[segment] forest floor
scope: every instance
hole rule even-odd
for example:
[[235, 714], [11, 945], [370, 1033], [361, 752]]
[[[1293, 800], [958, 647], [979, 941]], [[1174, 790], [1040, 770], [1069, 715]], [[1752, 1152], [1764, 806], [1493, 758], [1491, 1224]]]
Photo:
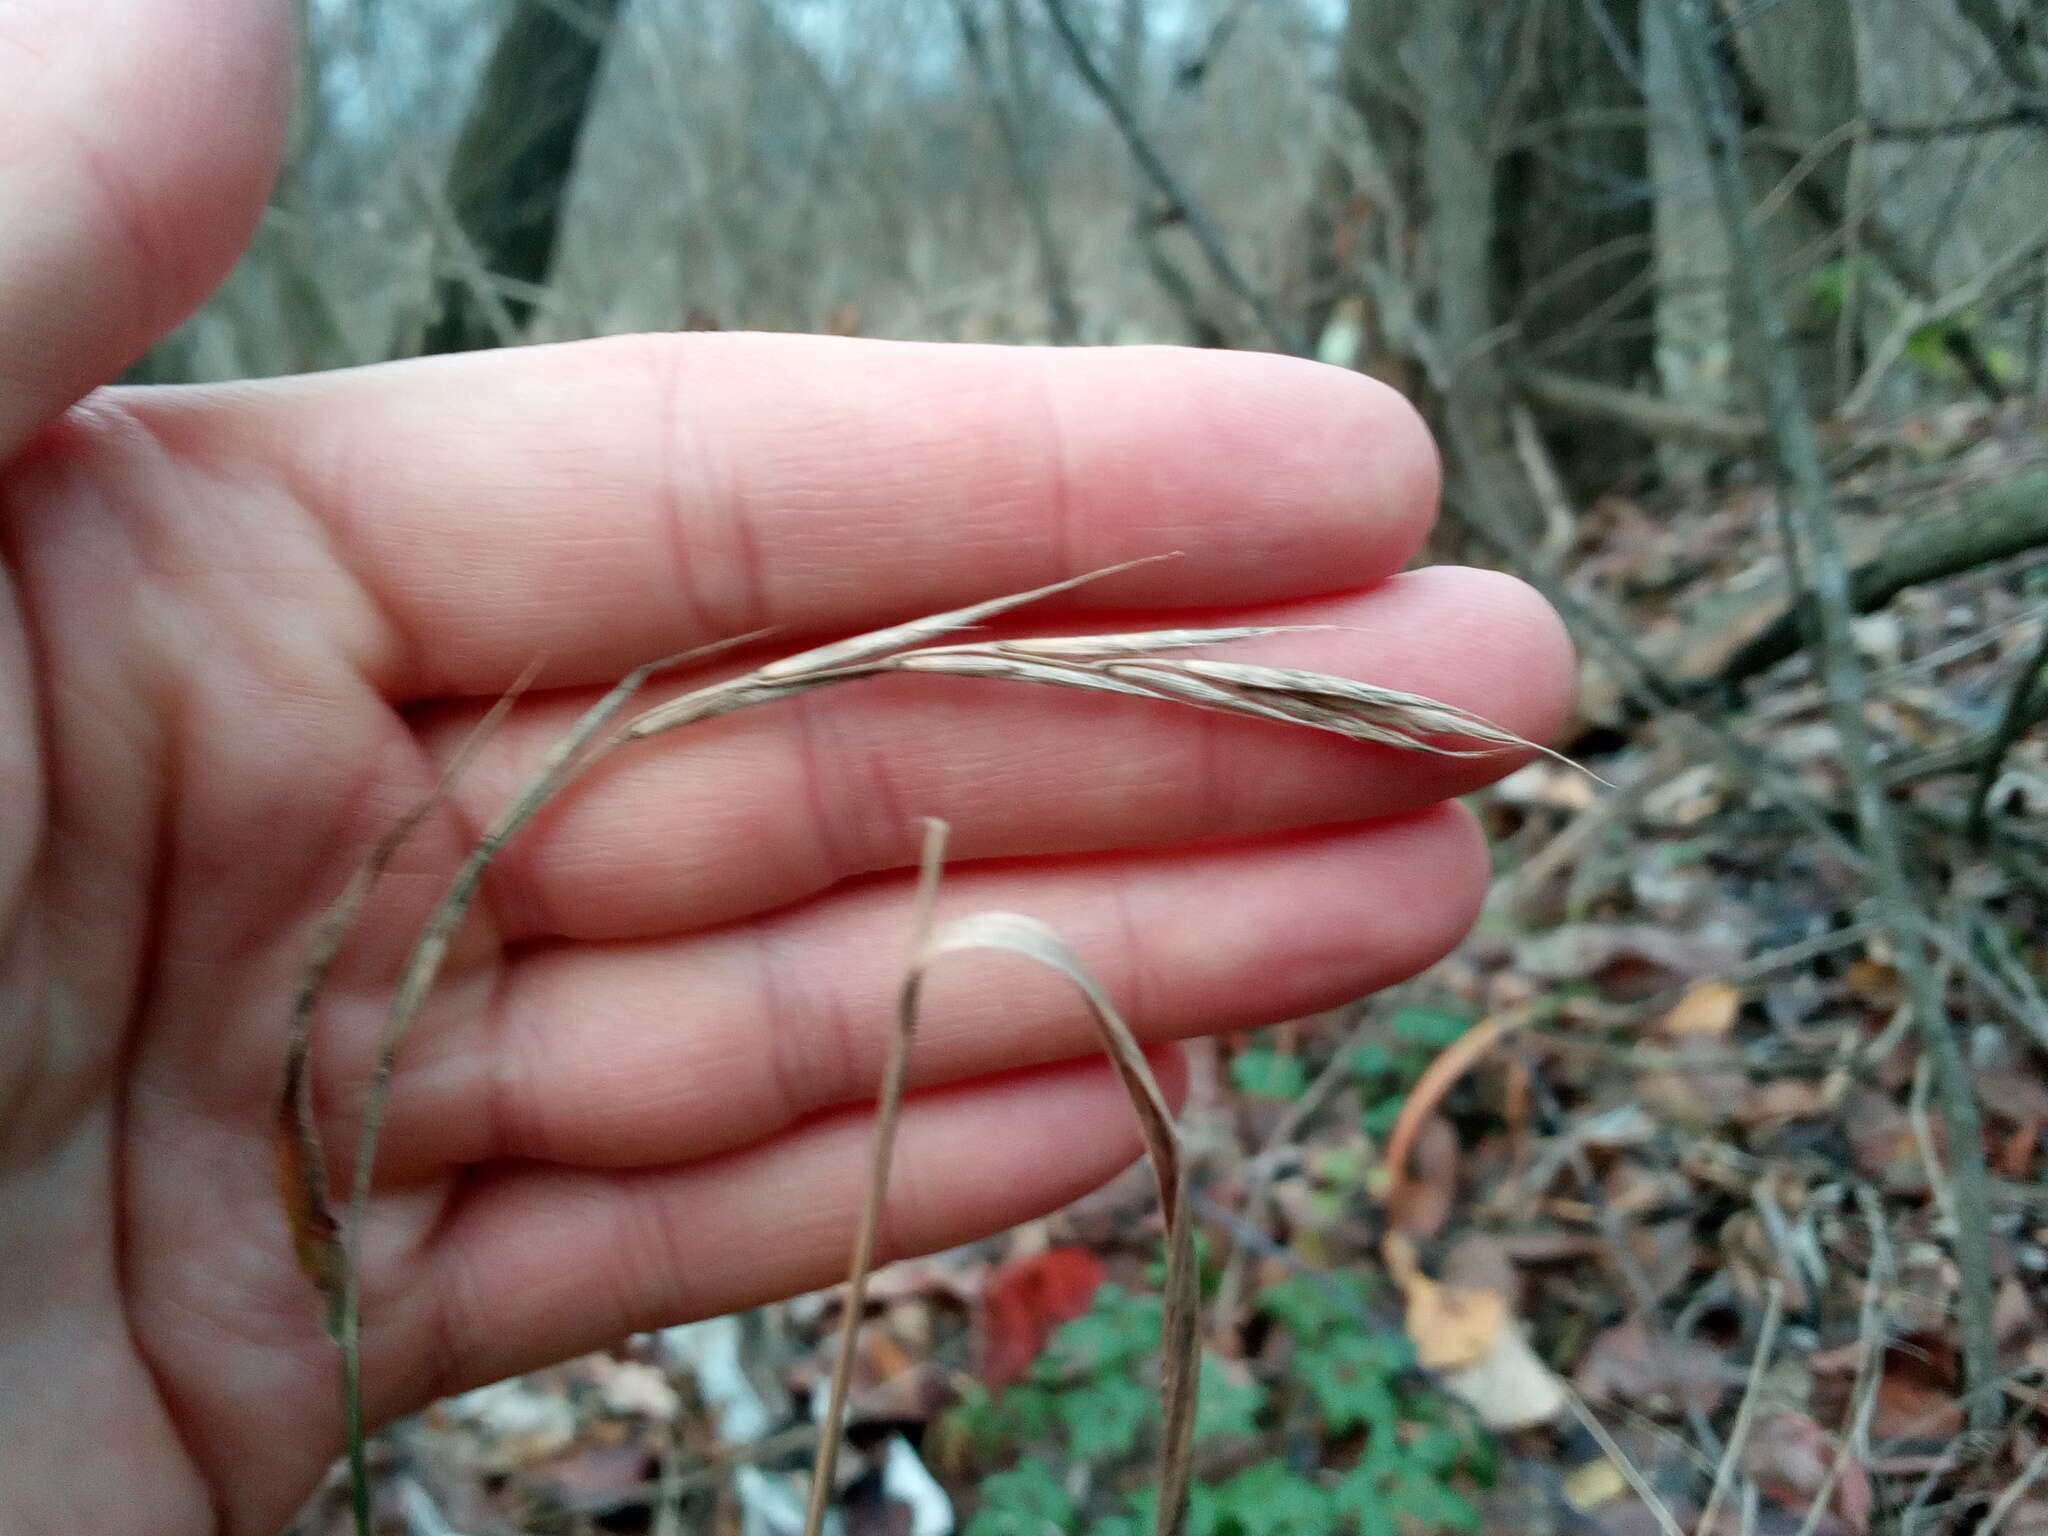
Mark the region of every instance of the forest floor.
[[[1797, 655], [1752, 679], [1716, 729], [1778, 775], [1744, 774], [1670, 713], [1629, 718], [1593, 661], [1574, 750], [1616, 788], [1539, 761], [1474, 800], [1495, 845], [1497, 879], [1483, 922], [1459, 951], [1420, 978], [1359, 1005], [1198, 1047], [1186, 1114], [1207, 1303], [1193, 1536], [1505, 1529], [1611, 1536], [1864, 1536], [1874, 1530], [2048, 1536], [2048, 1004], [2048, 730], [2021, 736], [1991, 788], [1989, 839], [1965, 832], [1978, 774], [1964, 759], [1994, 726], [2048, 619], [2048, 557], [2039, 550], [1906, 591], [1855, 626], [1891, 805], [1945, 938], [1940, 977], [1976, 1091], [1988, 1177], [1996, 1380], [1967, 1386], [1957, 1325], [1956, 1190], [1942, 1097], [1857, 859], [1843, 751], [1812, 666]], [[1093, 1198], [1004, 1237], [882, 1271], [869, 1296], [836, 1517], [845, 1536], [1140, 1536], [1152, 1467], [1160, 1223], [1142, 1167]], [[700, 1532], [794, 1536], [841, 1305], [828, 1291], [742, 1317], [677, 1328], [437, 1406], [377, 1440], [381, 1520], [391, 1532]], [[1621, 614], [1643, 650], [1700, 675], [1782, 602], [1783, 570], [1769, 485], [1732, 479], [1691, 497], [1608, 495], [1580, 514], [1564, 568]], [[1947, 409], [1888, 429], [1881, 446], [1843, 448], [1837, 487], [1852, 560], [1906, 518], [1939, 517], [2024, 464], [2048, 422], [2013, 411]], [[346, 1529], [346, 1500], [330, 1485], [299, 1521], [307, 1536]]]

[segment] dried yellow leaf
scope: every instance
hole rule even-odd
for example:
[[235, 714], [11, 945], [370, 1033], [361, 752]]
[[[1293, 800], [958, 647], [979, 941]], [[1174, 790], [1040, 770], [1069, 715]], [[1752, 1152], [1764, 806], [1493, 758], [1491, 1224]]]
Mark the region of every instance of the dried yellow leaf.
[[1603, 1456], [1572, 1471], [1562, 1480], [1562, 1490], [1569, 1503], [1580, 1512], [1587, 1513], [1622, 1496], [1630, 1489], [1625, 1475], [1613, 1461]]
[[1741, 1010], [1742, 994], [1738, 988], [1725, 982], [1709, 981], [1694, 986], [1659, 1021], [1658, 1030], [1667, 1037], [1679, 1039], [1721, 1038], [1731, 1030]]

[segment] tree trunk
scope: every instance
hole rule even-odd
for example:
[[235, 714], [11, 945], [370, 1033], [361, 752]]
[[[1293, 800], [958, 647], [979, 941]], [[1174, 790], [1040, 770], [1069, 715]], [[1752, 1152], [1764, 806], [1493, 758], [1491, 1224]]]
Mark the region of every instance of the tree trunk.
[[[1598, 24], [1579, 0], [1545, 0], [1513, 9], [1478, 0], [1351, 0], [1344, 43], [1343, 74], [1347, 94], [1364, 121], [1393, 203], [1382, 256], [1417, 294], [1414, 348], [1432, 382], [1432, 407], [1479, 493], [1533, 525], [1535, 510], [1512, 438], [1513, 375], [1530, 353], [1597, 383], [1624, 390], [1639, 385], [1651, 359], [1647, 141], [1632, 63], [1640, 29], [1637, 0], [1608, 0]], [[1606, 481], [1627, 442], [1558, 422], [1550, 435], [1568, 478], [1587, 490]]]
[[486, 65], [455, 148], [447, 180], [448, 212], [459, 249], [451, 253], [458, 271], [439, 281], [437, 314], [421, 343], [425, 354], [472, 350], [511, 342], [531, 311], [531, 292], [546, 283], [553, 264], [569, 178], [617, 11], [619, 0], [518, 0]]
[[[1530, 11], [1524, 47], [1527, 113], [1520, 113], [1502, 164], [1502, 318], [1513, 327], [1519, 362], [1624, 391], [1641, 387], [1654, 368], [1654, 284], [1651, 273], [1653, 215], [1640, 69], [1641, 0], [1547, 0]], [[1633, 434], [1546, 417], [1542, 423], [1567, 481], [1584, 489], [1605, 489], [1644, 446]]]

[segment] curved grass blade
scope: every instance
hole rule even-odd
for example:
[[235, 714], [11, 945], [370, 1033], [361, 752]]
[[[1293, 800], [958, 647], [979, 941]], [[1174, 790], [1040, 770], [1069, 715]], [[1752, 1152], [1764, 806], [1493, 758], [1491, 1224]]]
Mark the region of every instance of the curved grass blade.
[[931, 937], [916, 968], [921, 971], [945, 954], [972, 949], [997, 949], [1019, 954], [1059, 973], [1075, 985], [1089, 1005], [1103, 1047], [1124, 1086], [1138, 1120], [1156, 1180], [1166, 1232], [1166, 1260], [1160, 1345], [1162, 1425], [1155, 1536], [1181, 1536], [1186, 1523], [1199, 1369], [1199, 1295], [1185, 1162], [1171, 1109], [1129, 1027], [1083, 963], [1056, 931], [1034, 918], [1010, 912], [986, 911], [951, 922]]
[[643, 665], [633, 670], [592, 706], [549, 754], [540, 771], [485, 832], [430, 915], [410, 953], [386, 1017], [359, 1133], [341, 1249], [340, 1282], [332, 1304], [335, 1336], [342, 1356], [344, 1426], [348, 1449], [352, 1505], [358, 1536], [371, 1536], [370, 1501], [361, 1383], [361, 1271], [363, 1234], [376, 1155], [398, 1053], [446, 957], [447, 946], [469, 910], [489, 864], [499, 850], [581, 772], [603, 758], [618, 740], [616, 736], [587, 752], [588, 744], [649, 677], [676, 665], [750, 642], [758, 635], [746, 635]]
[[329, 1334], [336, 1334], [342, 1263], [339, 1226], [332, 1214], [324, 1150], [317, 1130], [310, 1057], [312, 1024], [331, 969], [356, 926], [371, 893], [398, 852], [432, 813], [444, 804], [461, 776], [538, 674], [543, 662], [538, 657], [466, 735], [429, 792], [384, 833], [323, 917], [296, 991], [288, 1024], [284, 1079], [279, 1101], [275, 1148], [280, 1196], [301, 1270], [314, 1282], [329, 1305]]

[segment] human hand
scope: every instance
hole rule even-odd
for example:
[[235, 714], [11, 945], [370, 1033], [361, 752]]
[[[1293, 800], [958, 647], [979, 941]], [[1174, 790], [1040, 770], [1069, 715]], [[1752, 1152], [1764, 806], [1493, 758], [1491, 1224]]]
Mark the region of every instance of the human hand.
[[[0, 11], [0, 458], [0, 1474], [6, 1529], [269, 1532], [286, 1520], [340, 1446], [335, 1357], [277, 1209], [270, 1148], [290, 994], [325, 905], [483, 710], [538, 655], [545, 670], [459, 788], [456, 811], [408, 844], [330, 990], [317, 1064], [327, 1143], [347, 1147], [395, 963], [461, 852], [595, 689], [645, 658], [767, 624], [792, 643], [931, 612], [1143, 554], [1186, 552], [1077, 594], [1074, 603], [1170, 623], [1331, 623], [1233, 651], [1418, 690], [1540, 737], [1563, 711], [1571, 660], [1549, 610], [1512, 580], [1469, 570], [1394, 573], [1419, 546], [1436, 494], [1433, 451], [1409, 409], [1365, 378], [1278, 357], [1156, 349], [1052, 352], [750, 336], [642, 337], [429, 361], [253, 385], [92, 393], [216, 282], [253, 222], [274, 156], [284, 67], [282, 7], [253, 0], [33, 0]], [[1485, 850], [1454, 797], [1513, 763], [1432, 758], [1139, 702], [928, 677], [835, 689], [637, 746], [595, 774], [503, 856], [399, 1072], [366, 1242], [364, 1360], [373, 1418], [618, 1337], [826, 1284], [845, 1264], [923, 815], [953, 823], [948, 906], [1018, 908], [1059, 927], [1155, 1043], [1305, 1013], [1384, 986], [1444, 953], [1478, 909]], [[1026, 1219], [1100, 1184], [1139, 1152], [1128, 1110], [1068, 997], [1001, 962], [940, 973], [930, 993], [884, 1233], [889, 1254], [929, 1251]]]

